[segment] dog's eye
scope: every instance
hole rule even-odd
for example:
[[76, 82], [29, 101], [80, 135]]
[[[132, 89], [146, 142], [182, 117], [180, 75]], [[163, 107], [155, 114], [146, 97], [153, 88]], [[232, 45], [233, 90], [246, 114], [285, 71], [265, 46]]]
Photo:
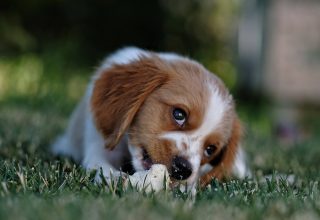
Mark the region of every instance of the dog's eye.
[[183, 110], [179, 108], [174, 108], [172, 113], [175, 120], [179, 126], [185, 125], [184, 124], [186, 120], [186, 112]]
[[215, 151], [217, 147], [216, 146], [212, 144], [212, 145], [207, 146], [205, 150], [204, 149], [204, 153], [206, 157], [210, 157]]

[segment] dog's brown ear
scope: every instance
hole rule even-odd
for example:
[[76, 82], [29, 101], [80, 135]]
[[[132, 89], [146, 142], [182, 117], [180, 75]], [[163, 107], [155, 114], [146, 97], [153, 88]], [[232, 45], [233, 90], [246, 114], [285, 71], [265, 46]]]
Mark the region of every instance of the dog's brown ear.
[[106, 147], [112, 149], [116, 146], [119, 141], [130, 125], [134, 117], [145, 100], [154, 90], [164, 84], [167, 80], [167, 75], [161, 68], [161, 61], [155, 57], [147, 58], [142, 56], [139, 60], [126, 64], [116, 64], [101, 72], [94, 84], [93, 92], [91, 102], [91, 106], [95, 121], [98, 128], [106, 139]]
[[235, 160], [237, 151], [239, 147], [242, 134], [242, 127], [239, 119], [236, 117], [233, 123], [232, 134], [228, 142], [227, 146], [224, 147], [221, 151], [210, 163], [213, 167], [208, 173], [201, 177], [201, 186], [205, 186], [206, 185], [214, 178], [220, 180], [229, 176], [230, 176]]

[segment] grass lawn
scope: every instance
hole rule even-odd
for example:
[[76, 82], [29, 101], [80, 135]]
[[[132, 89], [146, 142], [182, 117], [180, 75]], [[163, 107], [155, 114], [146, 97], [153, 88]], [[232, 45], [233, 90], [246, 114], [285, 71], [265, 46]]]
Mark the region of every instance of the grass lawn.
[[133, 189], [126, 191], [117, 188], [111, 192], [102, 187], [92, 184], [93, 174], [86, 174], [79, 165], [66, 158], [55, 158], [49, 152], [50, 144], [66, 125], [69, 115], [85, 89], [91, 69], [84, 67], [76, 67], [59, 60], [59, 65], [55, 65], [56, 62], [45, 57], [40, 58], [31, 54], [17, 58], [0, 60], [0, 219], [91, 219], [239, 219], [320, 219], [319, 167], [320, 151], [320, 137], [316, 136], [320, 129], [319, 124], [320, 120], [313, 116], [307, 120], [307, 138], [293, 146], [284, 146], [274, 139], [271, 134], [270, 107], [243, 106], [239, 100], [239, 113], [247, 128], [244, 144], [247, 150], [254, 175], [261, 180], [264, 175], [280, 173], [296, 175], [296, 181], [290, 185], [285, 177], [279, 181], [272, 179], [265, 181], [246, 180], [234, 180], [224, 183], [213, 182], [208, 188], [200, 190], [193, 203], [186, 194], [169, 191], [156, 194], [148, 194], [140, 193]]

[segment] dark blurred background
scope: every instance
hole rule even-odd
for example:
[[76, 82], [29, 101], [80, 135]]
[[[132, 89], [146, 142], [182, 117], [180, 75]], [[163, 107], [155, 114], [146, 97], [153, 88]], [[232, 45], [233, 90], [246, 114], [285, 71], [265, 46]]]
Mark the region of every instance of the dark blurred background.
[[237, 75], [235, 62], [237, 25], [241, 6], [240, 1], [176, 1], [162, 0], [150, 1], [146, 0], [134, 1], [125, 0], [89, 1], [72, 1], [51, 0], [39, 1], [35, 0], [19, 1], [3, 0], [0, 4], [1, 9], [0, 32], [0, 49], [1, 59], [10, 59], [25, 56], [33, 57], [44, 68], [41, 72], [46, 74], [51, 71], [46, 62], [52, 65], [61, 66], [61, 70], [54, 73], [58, 75], [67, 75], [71, 73], [65, 67], [95, 67], [105, 55], [121, 47], [132, 45], [152, 50], [172, 51], [189, 56], [201, 61], [211, 70], [220, 74], [225, 79], [227, 84], [231, 87], [235, 86]]
[[[320, 78], [320, 2], [316, 0], [186, 0], [142, 0], [138, 1], [122, 0], [67, 0], [1, 0], [0, 5], [0, 111], [4, 118], [19, 118], [22, 113], [26, 117], [29, 111], [38, 111], [50, 122], [63, 118], [63, 124], [84, 91], [94, 69], [106, 55], [119, 48], [132, 45], [152, 50], [176, 52], [193, 58], [204, 64], [207, 68], [222, 78], [235, 97], [238, 106], [238, 110], [247, 130], [247, 136], [262, 136], [275, 138], [282, 145], [291, 146], [317, 136], [319, 130]], [[18, 123], [27, 123], [21, 119]]]

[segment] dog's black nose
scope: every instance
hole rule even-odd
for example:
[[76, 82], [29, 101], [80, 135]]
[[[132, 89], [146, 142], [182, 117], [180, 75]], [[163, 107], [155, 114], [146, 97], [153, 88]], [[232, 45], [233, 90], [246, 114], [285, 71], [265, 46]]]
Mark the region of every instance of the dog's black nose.
[[175, 179], [180, 180], [184, 180], [188, 178], [191, 175], [192, 171], [192, 167], [189, 161], [183, 158], [183, 157], [175, 156], [172, 161], [172, 165], [171, 176]]

